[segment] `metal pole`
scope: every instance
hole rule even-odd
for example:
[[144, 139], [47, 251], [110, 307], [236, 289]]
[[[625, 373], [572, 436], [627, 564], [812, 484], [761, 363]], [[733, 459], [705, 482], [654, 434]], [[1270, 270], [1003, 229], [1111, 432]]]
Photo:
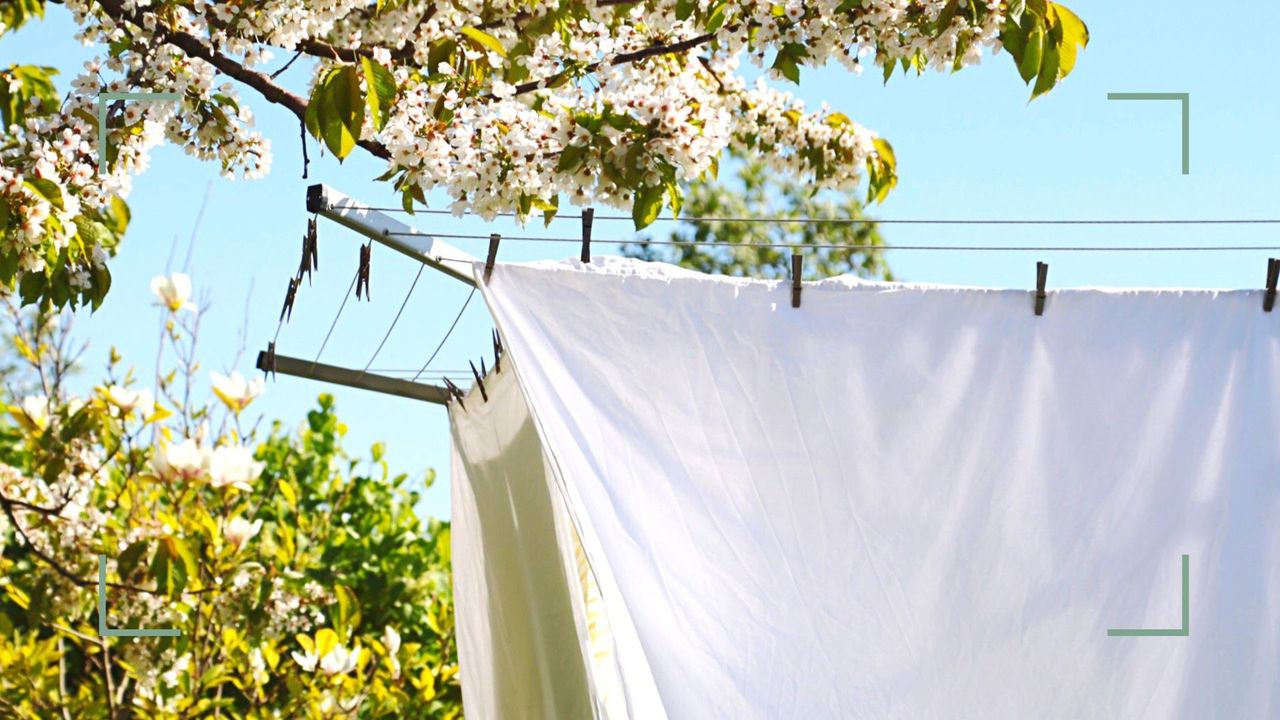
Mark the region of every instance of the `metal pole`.
[[447, 404], [450, 396], [447, 390], [441, 387], [398, 379], [276, 354], [273, 362], [269, 360], [268, 352], [263, 351], [258, 354], [256, 365], [258, 369], [267, 372], [276, 372], [292, 376], [320, 381], [443, 405]]
[[420, 231], [383, 212], [376, 210], [325, 185], [319, 184], [307, 187], [307, 210], [325, 217], [474, 287], [473, 266], [480, 260], [466, 252]]

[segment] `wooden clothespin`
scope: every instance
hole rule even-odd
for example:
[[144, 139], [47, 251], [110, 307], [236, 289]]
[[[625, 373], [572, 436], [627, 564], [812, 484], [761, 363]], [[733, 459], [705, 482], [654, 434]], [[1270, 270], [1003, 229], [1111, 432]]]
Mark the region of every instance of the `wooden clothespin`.
[[370, 276], [371, 254], [371, 242], [360, 245], [359, 264], [356, 285], [356, 295], [358, 300], [361, 299], [361, 290], [363, 286], [363, 296], [365, 300], [370, 299], [370, 290], [369, 286]]
[[1266, 282], [1266, 290], [1264, 294], [1263, 307], [1265, 312], [1272, 312], [1276, 302], [1278, 280], [1280, 280], [1280, 258], [1270, 258], [1268, 261], [1268, 266]]
[[1048, 264], [1043, 262], [1038, 261], [1036, 270], [1037, 274], [1036, 285], [1036, 289], [1034, 299], [1034, 310], [1036, 316], [1042, 316], [1044, 311], [1045, 302], [1047, 298], [1046, 287], [1047, 282]]
[[263, 370], [265, 378], [269, 379], [276, 375], [276, 356], [275, 341], [268, 342], [268, 349], [261, 354], [258, 363], [259, 369]]
[[291, 319], [291, 314], [296, 298], [297, 290], [299, 286], [299, 278], [290, 278], [285, 300], [280, 315], [280, 320]]
[[802, 283], [803, 263], [803, 254], [797, 252], [792, 254], [791, 259], [791, 265], [792, 295], [791, 300], [793, 309], [801, 306]]
[[443, 377], [442, 379], [447, 389], [454, 399], [465, 412], [466, 409], [463, 400], [463, 393], [449, 378]]
[[297, 275], [299, 282], [306, 273], [310, 285], [312, 271], [318, 269], [317, 230], [316, 220], [312, 218], [308, 220], [307, 231], [304, 236], [301, 260]]
[[582, 224], [582, 244], [580, 258], [581, 262], [588, 264], [591, 262], [591, 255], [590, 248], [594, 209], [589, 207], [583, 209], [581, 216]]
[[1037, 261], [1037, 276], [1034, 308], [1036, 316], [1042, 316], [1044, 311], [1045, 304], [1047, 296], [1046, 289], [1048, 268], [1048, 264], [1043, 262]]
[[492, 332], [493, 347], [495, 357], [494, 372], [496, 373], [500, 372], [500, 365], [503, 349], [499, 333], [495, 327]]
[[477, 370], [473, 362], [468, 361], [478, 388], [479, 389], [484, 402], [488, 401], [487, 393], [484, 385], [482, 376]]
[[501, 238], [500, 234], [496, 233], [491, 233], [490, 238], [488, 252], [486, 258], [483, 277], [486, 284], [489, 283], [494, 266]]

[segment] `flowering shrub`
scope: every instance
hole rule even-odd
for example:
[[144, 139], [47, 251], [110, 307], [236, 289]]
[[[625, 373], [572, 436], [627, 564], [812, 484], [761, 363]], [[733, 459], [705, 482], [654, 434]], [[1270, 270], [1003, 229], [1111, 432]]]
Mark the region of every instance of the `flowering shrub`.
[[[637, 228], [647, 226], [665, 206], [678, 213], [686, 183], [715, 173], [725, 149], [744, 152], [816, 189], [854, 189], [866, 178], [868, 199], [881, 200], [897, 182], [896, 165], [890, 144], [843, 113], [811, 108], [764, 79], [749, 85], [738, 71], [742, 58], [766, 67], [771, 79], [799, 82], [802, 69], [836, 62], [856, 72], [873, 62], [888, 80], [894, 71], [957, 70], [978, 62], [984, 51], [1005, 48], [1036, 97], [1070, 73], [1089, 35], [1081, 19], [1052, 0], [572, 0], [565, 2], [497, 0], [265, 0], [225, 3], [198, 0], [65, 0], [80, 26], [79, 39], [105, 49], [75, 80], [65, 101], [58, 99], [47, 68], [14, 65], [3, 73], [0, 120], [11, 131], [0, 147], [0, 225], [8, 242], [0, 248], [0, 283], [19, 284], [24, 299], [98, 302], [110, 281], [103, 264], [128, 219], [121, 203], [133, 175], [146, 168], [148, 150], [165, 137], [199, 158], [218, 162], [226, 174], [256, 177], [270, 167], [269, 142], [251, 130], [252, 113], [219, 73], [288, 110], [340, 160], [359, 147], [386, 161], [386, 174], [408, 210], [434, 190], [446, 192], [455, 211], [555, 215], [562, 199], [630, 209]], [[271, 58], [271, 48], [314, 59], [311, 88], [296, 93], [259, 68]], [[104, 138], [98, 138], [93, 103], [100, 92], [176, 92], [176, 102], [113, 103]], [[8, 0], [0, 4], [0, 33], [44, 14], [44, 0]], [[97, 151], [104, 142], [106, 163], [95, 172]]]
[[[449, 573], [449, 531], [447, 523], [419, 521], [405, 475], [391, 476], [377, 444], [367, 462], [351, 459], [340, 445], [345, 429], [326, 394], [297, 430], [276, 422], [260, 434], [246, 416], [263, 384], [234, 375], [214, 377], [214, 399], [197, 401], [200, 366], [192, 356], [198, 310], [188, 306], [189, 280], [179, 276], [159, 279], [154, 286], [168, 320], [163, 338], [177, 365], [146, 389], [112, 350], [103, 382], [86, 398], [69, 395], [65, 380], [78, 354], [65, 321], [47, 311], [20, 312], [9, 304], [15, 365], [1, 370], [14, 394], [0, 433], [0, 716], [25, 718], [366, 717], [457, 717], [461, 714]], [[98, 633], [97, 556], [107, 558], [107, 627], [176, 628], [180, 637], [104, 638]]]

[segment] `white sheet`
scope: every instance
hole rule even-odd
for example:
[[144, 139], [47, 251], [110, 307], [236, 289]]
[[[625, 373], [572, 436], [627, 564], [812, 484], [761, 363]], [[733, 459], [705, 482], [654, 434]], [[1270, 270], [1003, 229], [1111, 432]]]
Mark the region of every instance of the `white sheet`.
[[[1260, 292], [1082, 290], [1051, 292], [1044, 317], [1033, 316], [1031, 293], [867, 283], [845, 278], [806, 285], [801, 309], [791, 309], [786, 283], [714, 278], [662, 266], [599, 258], [591, 267], [574, 262], [498, 266], [483, 293], [501, 329], [553, 470], [565, 492], [609, 612], [633, 619], [644, 662], [623, 667], [623, 681], [651, 670], [661, 706], [636, 717], [709, 718], [1260, 718], [1280, 716], [1280, 315], [1262, 312]], [[1110, 637], [1110, 628], [1178, 628], [1182, 611], [1180, 557], [1190, 555], [1188, 637]]]

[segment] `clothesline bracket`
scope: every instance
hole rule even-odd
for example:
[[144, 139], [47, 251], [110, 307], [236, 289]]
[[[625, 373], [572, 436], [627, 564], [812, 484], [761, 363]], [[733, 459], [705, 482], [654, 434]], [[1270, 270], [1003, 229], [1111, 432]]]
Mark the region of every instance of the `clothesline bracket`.
[[1037, 275], [1034, 308], [1035, 316], [1043, 316], [1047, 295], [1046, 289], [1048, 269], [1049, 267], [1047, 263], [1038, 261], [1036, 268]]
[[275, 373], [330, 383], [443, 405], [449, 401], [449, 393], [446, 388], [368, 373], [277, 354], [273, 343], [269, 343], [268, 350], [258, 353], [256, 367], [269, 375]]
[[1277, 285], [1280, 278], [1280, 258], [1269, 258], [1268, 263], [1266, 286], [1266, 290], [1264, 294], [1263, 307], [1265, 312], [1272, 312], [1275, 305], [1277, 294]]
[[306, 207], [309, 212], [333, 221], [370, 239], [391, 248], [469, 285], [475, 286], [472, 269], [479, 259], [466, 252], [427, 233], [421, 231], [379, 210], [374, 209], [323, 184], [308, 186], [306, 197]]

